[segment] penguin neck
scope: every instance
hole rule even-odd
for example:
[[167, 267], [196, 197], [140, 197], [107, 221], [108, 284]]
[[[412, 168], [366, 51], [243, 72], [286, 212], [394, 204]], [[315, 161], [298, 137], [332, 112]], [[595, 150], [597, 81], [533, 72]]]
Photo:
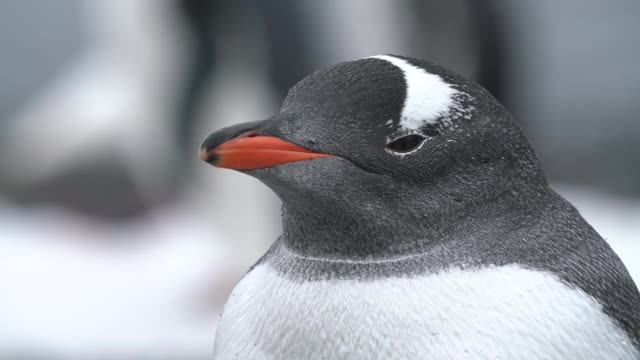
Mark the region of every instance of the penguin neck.
[[493, 180], [483, 191], [453, 186], [408, 187], [400, 194], [352, 192], [347, 196], [326, 197], [313, 195], [302, 201], [288, 202], [283, 200], [282, 217], [283, 230], [282, 239], [286, 248], [300, 256], [335, 260], [354, 261], [380, 260], [407, 257], [426, 252], [453, 237], [469, 236], [485, 227], [495, 223], [496, 219], [519, 218], [508, 215], [534, 208], [536, 199], [542, 200], [546, 196], [539, 196], [549, 190], [545, 183], [532, 187], [520, 182]]

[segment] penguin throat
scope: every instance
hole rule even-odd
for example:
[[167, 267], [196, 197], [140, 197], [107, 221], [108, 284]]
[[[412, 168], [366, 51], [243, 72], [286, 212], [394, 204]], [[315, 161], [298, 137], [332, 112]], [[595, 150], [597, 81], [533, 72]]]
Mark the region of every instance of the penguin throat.
[[450, 239], [468, 236], [492, 224], [496, 219], [514, 211], [510, 204], [513, 204], [513, 191], [506, 189], [490, 201], [481, 203], [458, 204], [450, 199], [427, 197], [415, 203], [423, 205], [419, 207], [401, 209], [384, 207], [381, 203], [370, 203], [365, 205], [350, 201], [328, 204], [316, 204], [312, 207], [291, 206], [285, 202], [282, 209], [282, 217], [283, 229], [282, 240], [288, 250], [301, 256], [346, 261], [371, 261], [407, 257], [427, 252]]

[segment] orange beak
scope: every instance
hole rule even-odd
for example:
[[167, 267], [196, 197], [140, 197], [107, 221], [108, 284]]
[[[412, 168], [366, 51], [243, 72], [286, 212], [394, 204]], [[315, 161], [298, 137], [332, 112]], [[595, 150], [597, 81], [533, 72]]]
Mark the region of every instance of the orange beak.
[[200, 155], [201, 159], [217, 167], [241, 170], [250, 170], [270, 167], [291, 162], [302, 161], [316, 158], [333, 156], [328, 154], [316, 152], [276, 137], [259, 135], [251, 133], [249, 134], [240, 136], [227, 141], [211, 149], [202, 149]]

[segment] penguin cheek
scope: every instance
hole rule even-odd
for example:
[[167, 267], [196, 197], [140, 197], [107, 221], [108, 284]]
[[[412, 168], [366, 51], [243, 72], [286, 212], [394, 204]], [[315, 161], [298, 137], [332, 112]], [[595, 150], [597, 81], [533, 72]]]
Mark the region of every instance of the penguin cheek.
[[364, 178], [374, 176], [365, 172], [348, 160], [340, 157], [334, 156], [284, 164], [269, 168], [252, 170], [243, 172], [260, 180], [285, 201], [292, 195], [299, 197], [320, 199], [326, 196], [335, 196], [343, 191], [356, 185]]

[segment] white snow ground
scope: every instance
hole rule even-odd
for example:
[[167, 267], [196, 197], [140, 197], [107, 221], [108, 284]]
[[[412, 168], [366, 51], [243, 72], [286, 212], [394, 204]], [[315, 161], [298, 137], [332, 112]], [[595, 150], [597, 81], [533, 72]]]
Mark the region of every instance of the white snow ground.
[[207, 224], [194, 221], [186, 214], [168, 210], [124, 227], [91, 222], [70, 214], [51, 209], [35, 210], [0, 208], [0, 359], [10, 354], [56, 355], [62, 358], [168, 358], [185, 358], [205, 356], [211, 353], [218, 309], [210, 304], [222, 300], [206, 298], [215, 287], [228, 281], [228, 253]]

